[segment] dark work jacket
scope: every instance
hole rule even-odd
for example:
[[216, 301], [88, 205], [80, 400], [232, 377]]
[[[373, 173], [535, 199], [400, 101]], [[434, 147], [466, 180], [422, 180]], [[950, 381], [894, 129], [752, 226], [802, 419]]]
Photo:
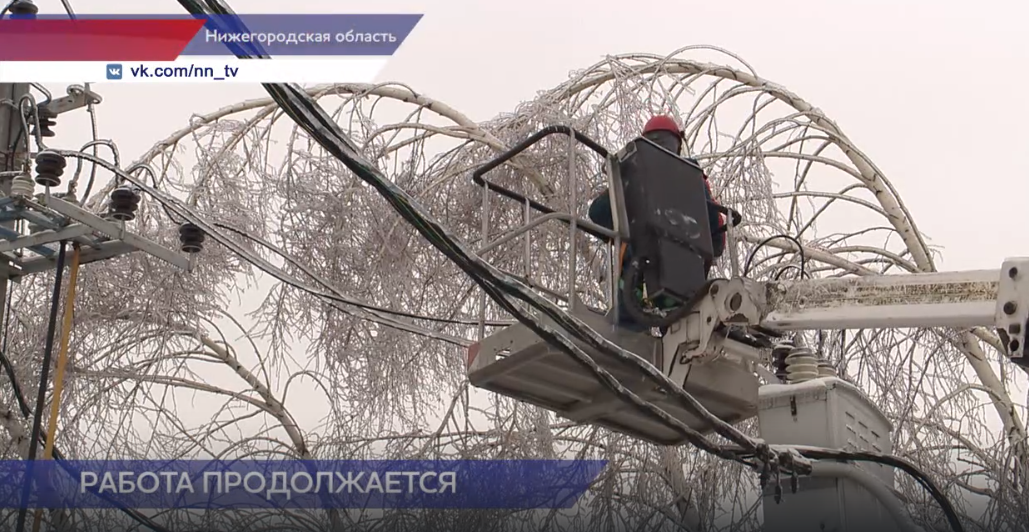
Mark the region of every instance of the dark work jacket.
[[[613, 224], [609, 191], [606, 187], [590, 204], [588, 215], [591, 221], [600, 226], [613, 230]], [[724, 224], [724, 216], [717, 210], [709, 205], [708, 211], [709, 223], [712, 233], [713, 254], [716, 258], [721, 257], [724, 251], [726, 239], [726, 231], [718, 231]], [[626, 248], [621, 258], [620, 263], [623, 270], [631, 261], [632, 251], [630, 246], [625, 246]], [[706, 175], [704, 175], [706, 195], [708, 201], [714, 201]], [[694, 159], [686, 159], [696, 163]]]

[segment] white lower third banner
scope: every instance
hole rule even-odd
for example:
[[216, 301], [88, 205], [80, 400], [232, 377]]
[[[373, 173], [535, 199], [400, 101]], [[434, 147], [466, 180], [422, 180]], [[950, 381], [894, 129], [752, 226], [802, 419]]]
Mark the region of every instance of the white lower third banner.
[[15, 83], [79, 82], [146, 83], [281, 83], [285, 82], [306, 83], [372, 83], [388, 61], [389, 57], [310, 57], [278, 59], [240, 59], [232, 57], [217, 58], [205, 57], [182, 57], [170, 62], [0, 62], [0, 82]]

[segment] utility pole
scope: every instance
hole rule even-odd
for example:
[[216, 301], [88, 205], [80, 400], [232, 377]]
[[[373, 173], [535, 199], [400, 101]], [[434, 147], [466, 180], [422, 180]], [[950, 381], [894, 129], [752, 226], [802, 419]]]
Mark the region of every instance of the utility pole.
[[[14, 105], [0, 105], [0, 147], [3, 151], [0, 161], [0, 193], [4, 197], [10, 197], [15, 172], [21, 172], [31, 157], [31, 133], [24, 130], [22, 98], [29, 93], [30, 87], [28, 83], [0, 83], [0, 101], [9, 101]], [[4, 257], [0, 255], [0, 303], [3, 309], [0, 315], [6, 320], [10, 264]], [[27, 18], [34, 17], [38, 12], [38, 7], [30, 0], [16, 0], [9, 8], [12, 17]], [[26, 509], [19, 510], [18, 521], [19, 532], [24, 529]], [[14, 229], [16, 222], [11, 221], [1, 225], [8, 229]], [[25, 478], [23, 482], [32, 483], [32, 478]], [[34, 447], [35, 442], [29, 441], [29, 448]]]
[[[0, 88], [0, 100], [13, 102], [14, 105], [0, 105], [0, 148], [3, 152], [0, 158], [0, 193], [4, 197], [10, 196], [13, 178], [12, 172], [21, 171], [30, 154], [23, 149], [27, 142], [27, 133], [18, 134], [22, 129], [22, 123], [20, 115], [20, 99], [29, 92], [28, 84], [1, 83]], [[0, 257], [0, 303], [5, 305], [7, 292], [9, 266], [7, 261]], [[2, 225], [12, 229], [15, 222], [6, 222]]]
[[[0, 313], [0, 327], [6, 318], [6, 304], [12, 272], [20, 276], [57, 270], [42, 373], [27, 451], [19, 449], [28, 461], [26, 471], [31, 473], [41, 437], [42, 421], [60, 292], [66, 244], [74, 242], [73, 272], [77, 272], [77, 265], [111, 259], [133, 252], [139, 251], [191, 272], [194, 255], [202, 250], [203, 230], [180, 236], [181, 246], [176, 251], [126, 230], [123, 223], [119, 224], [81, 208], [73, 199], [68, 202], [48, 193], [41, 205], [24, 197], [37, 184], [51, 187], [58, 186], [67, 160], [59, 154], [45, 149], [33, 156], [34, 138], [54, 136], [49, 129], [55, 117], [67, 112], [101, 103], [101, 97], [86, 86], [69, 85], [66, 97], [52, 98], [30, 110], [37, 115], [32, 121], [25, 120], [23, 100], [30, 92], [31, 83], [12, 83], [0, 78], [0, 196], [10, 203], [3, 205], [8, 221], [0, 222], [0, 229], [4, 252], [0, 252]], [[0, 12], [0, 20], [9, 13], [11, 18], [34, 19], [39, 11], [32, 0], [14, 0]], [[16, 532], [24, 532], [34, 475], [26, 474], [22, 489], [23, 504], [17, 514]], [[58, 384], [51, 406], [53, 410], [43, 460], [50, 459], [55, 437], [57, 410], [60, 404]], [[67, 337], [70, 327], [73, 292], [69, 291], [66, 310], [66, 327], [57, 364], [59, 376], [67, 353]], [[53, 508], [48, 529], [58, 532], [70, 529], [67, 510]], [[112, 201], [112, 211], [117, 210], [118, 220], [133, 220], [139, 197], [135, 197], [127, 204]], [[27, 235], [21, 234], [16, 225], [22, 221], [30, 221], [42, 229]], [[20, 177], [31, 172], [29, 165], [35, 159], [35, 179], [28, 175], [27, 188]], [[41, 511], [37, 507], [32, 530], [38, 532], [41, 522]], [[55, 261], [52, 244], [61, 245]], [[30, 127], [38, 122], [39, 128]]]
[[[31, 143], [29, 132], [23, 130], [21, 98], [29, 92], [29, 84], [2, 83], [0, 87], [0, 101], [12, 101], [14, 105], [2, 105], [0, 111], [0, 146], [3, 150], [3, 155], [0, 160], [0, 192], [4, 198], [10, 196], [14, 176], [12, 172], [22, 171], [31, 154], [24, 148]], [[0, 254], [0, 304], [4, 310], [0, 314], [6, 320], [10, 263]], [[12, 230], [15, 222], [7, 222], [2, 225]], [[33, 481], [29, 478], [25, 478], [26, 484]], [[19, 520], [23, 521], [24, 517], [19, 514]], [[33, 442], [28, 442], [31, 449]]]
[[[0, 101], [12, 102], [14, 105], [0, 105], [0, 168], [0, 194], [7, 198], [11, 193], [13, 178], [12, 172], [21, 171], [30, 157], [30, 153], [25, 147], [31, 145], [30, 133], [23, 130], [21, 98], [29, 92], [29, 83], [0, 83]], [[0, 303], [4, 309], [0, 314], [5, 320], [10, 264], [0, 255]], [[33, 4], [31, 0], [18, 0], [9, 7], [11, 17], [32, 17], [38, 13], [38, 7]], [[12, 221], [0, 225], [12, 230], [16, 222]]]

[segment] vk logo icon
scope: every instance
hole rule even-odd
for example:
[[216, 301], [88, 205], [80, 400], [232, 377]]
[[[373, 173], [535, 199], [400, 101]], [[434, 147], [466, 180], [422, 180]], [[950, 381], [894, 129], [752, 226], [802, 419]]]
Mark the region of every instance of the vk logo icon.
[[122, 79], [122, 64], [108, 64], [106, 68], [106, 76], [108, 80], [118, 80]]

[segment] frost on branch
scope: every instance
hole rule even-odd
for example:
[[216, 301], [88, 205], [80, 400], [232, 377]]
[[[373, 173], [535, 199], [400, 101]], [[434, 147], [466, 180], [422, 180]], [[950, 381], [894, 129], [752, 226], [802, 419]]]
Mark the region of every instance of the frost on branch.
[[[734, 522], [742, 530], [758, 526], [754, 475], [691, 449], [661, 449], [590, 427], [579, 427], [531, 407], [469, 389], [463, 377], [463, 347], [477, 338], [481, 298], [472, 282], [415, 233], [377, 194], [303, 134], [268, 100], [253, 100], [195, 117], [139, 160], [155, 169], [157, 183], [215, 221], [238, 243], [285, 271], [308, 292], [260, 272], [220, 245], [206, 247], [198, 273], [186, 276], [143, 256], [84, 267], [73, 345], [74, 367], [59, 442], [67, 455], [80, 458], [184, 457], [453, 458], [596, 457], [613, 461], [577, 511], [558, 519], [585, 530], [624, 522], [669, 528]], [[471, 183], [471, 170], [549, 124], [568, 124], [615, 150], [636, 136], [651, 113], [671, 113], [683, 119], [691, 154], [701, 161], [721, 202], [742, 212], [746, 220], [718, 268], [731, 275], [730, 255], [742, 265], [759, 243], [779, 233], [797, 237], [805, 246], [805, 275], [819, 277], [931, 271], [935, 255], [882, 171], [826, 115], [782, 86], [766, 81], [736, 57], [691, 48], [667, 58], [642, 54], [614, 56], [575, 74], [565, 83], [488, 122], [474, 123], [453, 107], [399, 84], [323, 86], [310, 91], [390, 177], [476, 250], [523, 223], [523, 206], [491, 196], [488, 237], [482, 236], [483, 190]], [[970, 516], [984, 514], [994, 531], [1019, 528], [1027, 513], [1022, 489], [1025, 429], [1014, 396], [1021, 393], [993, 347], [997, 342], [988, 331], [821, 331], [808, 335], [845, 377], [865, 390], [895, 424], [895, 451], [927, 471]], [[587, 203], [604, 184], [600, 160], [579, 145], [570, 159], [568, 138], [555, 135], [486, 177], [543, 203], [584, 216]], [[568, 227], [553, 222], [484, 254], [490, 262], [554, 292], [568, 291]], [[15, 287], [9, 350], [22, 385], [30, 389], [38, 374], [51, 279], [42, 277]], [[575, 286], [580, 302], [604, 309], [606, 251], [588, 236], [577, 235]], [[754, 254], [750, 274], [759, 278], [793, 278], [803, 274], [792, 242], [774, 238]], [[407, 512], [376, 513], [300, 511], [288, 517], [303, 527], [376, 522], [400, 529], [414, 525]], [[454, 512], [434, 517], [443, 528], [505, 526], [529, 519], [542, 529], [555, 515]], [[145, 202], [140, 221], [145, 233], [174, 246], [176, 226], [154, 202]], [[908, 497], [917, 520], [939, 525], [941, 513], [911, 480], [899, 474], [898, 489]], [[227, 512], [214, 516], [162, 516], [178, 527], [227, 526], [246, 516]], [[490, 303], [484, 310], [487, 321], [510, 320]], [[311, 294], [311, 290], [362, 303], [370, 309]], [[99, 210], [110, 186], [94, 193], [90, 205]], [[14, 408], [14, 399], [4, 387], [4, 408]]]

